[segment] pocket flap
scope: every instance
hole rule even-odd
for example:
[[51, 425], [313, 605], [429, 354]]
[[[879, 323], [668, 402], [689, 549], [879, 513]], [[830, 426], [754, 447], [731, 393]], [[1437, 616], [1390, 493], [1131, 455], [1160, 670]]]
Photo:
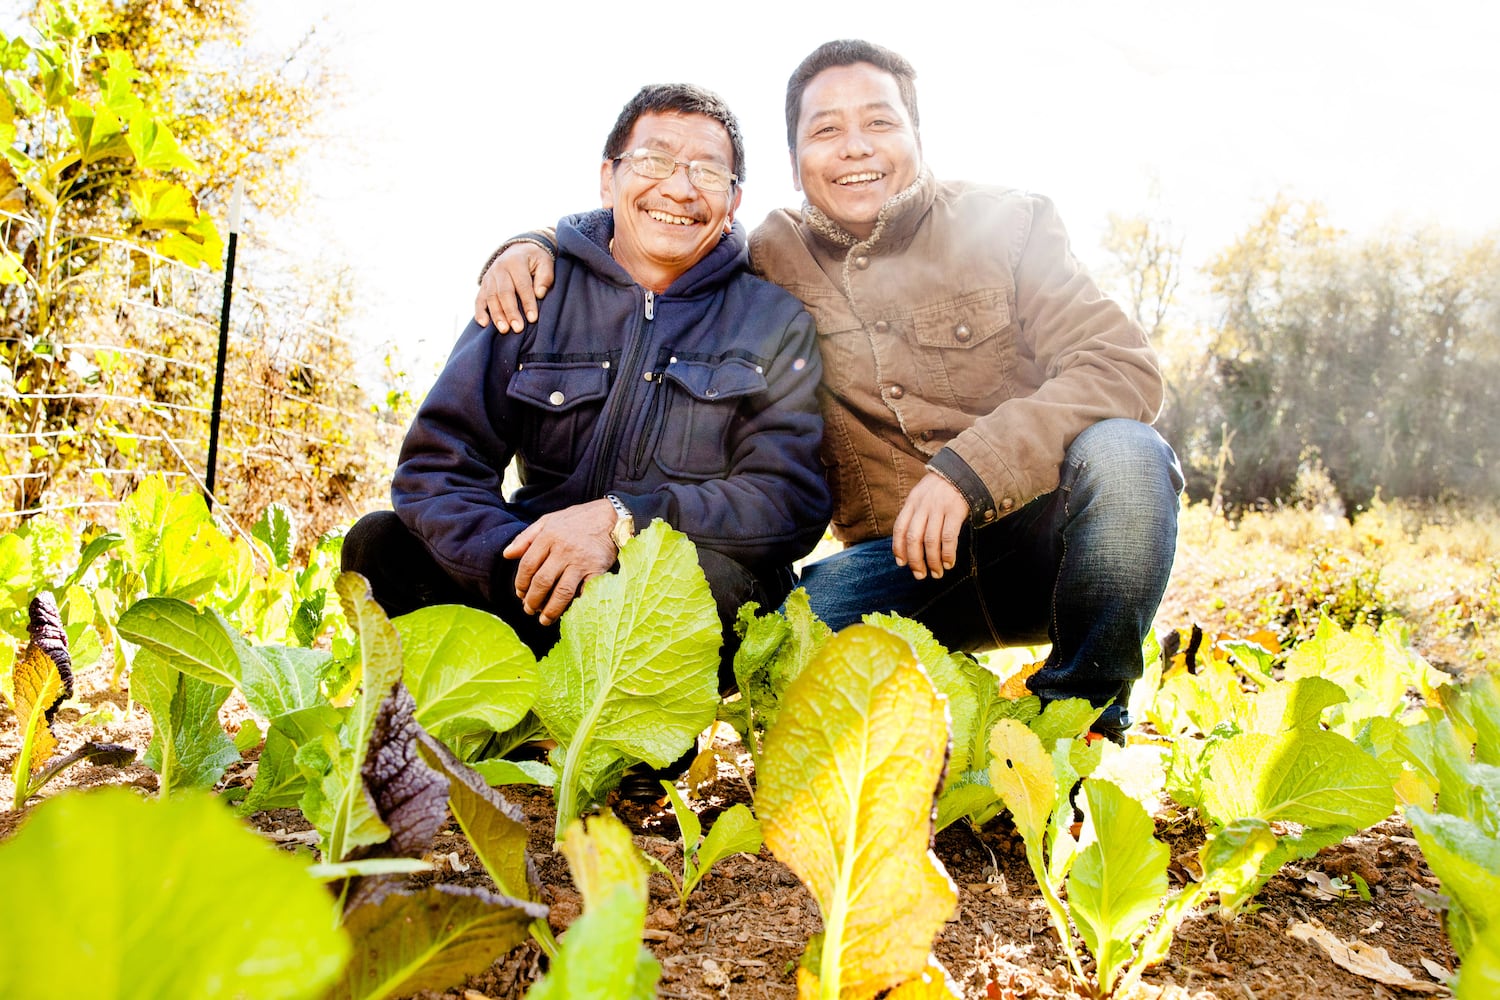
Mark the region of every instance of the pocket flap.
[[672, 361], [662, 374], [676, 383], [696, 399], [709, 402], [740, 398], [766, 392], [769, 388], [760, 366], [741, 358], [731, 358], [716, 362]]
[[966, 295], [946, 303], [917, 310], [913, 314], [913, 333], [916, 343], [926, 347], [968, 349], [983, 343], [1011, 324], [1011, 312], [1006, 296], [999, 290], [986, 290]]
[[598, 362], [567, 364], [540, 362], [527, 362], [512, 376], [506, 391], [510, 398], [555, 411], [565, 411], [583, 403], [600, 399], [609, 392], [609, 370]]

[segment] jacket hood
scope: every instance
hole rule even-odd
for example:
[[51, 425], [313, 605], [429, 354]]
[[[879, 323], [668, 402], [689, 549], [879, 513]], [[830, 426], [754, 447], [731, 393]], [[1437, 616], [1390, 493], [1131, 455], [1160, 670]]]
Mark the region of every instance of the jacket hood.
[[[637, 283], [612, 256], [609, 247], [615, 230], [612, 210], [602, 208], [561, 218], [557, 227], [558, 252], [572, 257], [604, 279], [618, 285], [632, 286]], [[691, 296], [719, 287], [740, 271], [748, 267], [748, 236], [742, 224], [736, 219], [729, 234], [723, 235], [707, 255], [674, 282], [663, 294], [674, 296]]]

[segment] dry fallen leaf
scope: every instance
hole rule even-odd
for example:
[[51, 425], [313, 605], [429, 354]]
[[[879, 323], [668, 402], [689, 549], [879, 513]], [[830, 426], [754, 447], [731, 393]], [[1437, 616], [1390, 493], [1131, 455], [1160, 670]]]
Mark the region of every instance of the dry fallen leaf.
[[1314, 943], [1324, 950], [1337, 965], [1363, 977], [1385, 984], [1414, 992], [1429, 993], [1447, 993], [1443, 986], [1416, 978], [1407, 968], [1391, 960], [1386, 950], [1360, 941], [1345, 942], [1316, 922], [1296, 922], [1287, 932], [1289, 936], [1301, 941]]
[[1448, 969], [1442, 965], [1430, 959], [1424, 957], [1418, 960], [1423, 967], [1433, 978], [1445, 983], [1451, 980], [1454, 974]]

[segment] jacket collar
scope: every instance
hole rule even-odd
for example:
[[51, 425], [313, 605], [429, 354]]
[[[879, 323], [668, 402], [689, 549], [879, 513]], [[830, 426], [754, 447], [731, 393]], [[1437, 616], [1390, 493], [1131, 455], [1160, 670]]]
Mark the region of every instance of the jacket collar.
[[[557, 225], [558, 252], [575, 258], [597, 274], [615, 284], [633, 286], [636, 282], [611, 255], [609, 247], [614, 235], [613, 213], [603, 208], [563, 218]], [[748, 237], [742, 223], [736, 219], [730, 233], [723, 236], [704, 258], [677, 279], [663, 294], [689, 295], [721, 284], [748, 266]]]
[[924, 164], [918, 176], [909, 187], [888, 199], [878, 214], [875, 226], [869, 237], [862, 239], [846, 231], [823, 212], [809, 203], [804, 203], [802, 215], [804, 224], [821, 242], [845, 249], [859, 248], [863, 251], [873, 253], [896, 253], [910, 240], [931, 206], [936, 194], [936, 180]]

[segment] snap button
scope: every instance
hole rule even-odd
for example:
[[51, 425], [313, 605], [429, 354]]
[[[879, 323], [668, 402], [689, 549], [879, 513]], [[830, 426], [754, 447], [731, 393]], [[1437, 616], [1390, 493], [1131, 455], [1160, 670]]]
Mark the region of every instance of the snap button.
[[972, 334], [969, 327], [965, 324], [961, 324], [955, 328], [955, 339], [962, 343], [968, 342], [971, 338]]
[[1015, 502], [1013, 498], [1005, 498], [1001, 504], [1001, 508], [1006, 511], [1012, 510], [1015, 506]]
[[869, 257], [862, 255], [855, 257], [853, 262], [855, 267], [860, 270], [868, 269], [869, 263]]
[[874, 323], [874, 331], [878, 334], [886, 334], [889, 330], [889, 323], [883, 319]]
[[983, 514], [981, 520], [986, 523], [994, 521], [997, 513], [992, 509], [986, 509]]
[[560, 406], [566, 400], [564, 395], [561, 391], [555, 390], [549, 395], [549, 402], [555, 406]]
[[602, 368], [606, 370], [610, 368], [610, 363], [607, 359], [606, 361], [602, 362]]
[[890, 397], [896, 399], [904, 398], [904, 388], [898, 384], [890, 387], [889, 392]]

